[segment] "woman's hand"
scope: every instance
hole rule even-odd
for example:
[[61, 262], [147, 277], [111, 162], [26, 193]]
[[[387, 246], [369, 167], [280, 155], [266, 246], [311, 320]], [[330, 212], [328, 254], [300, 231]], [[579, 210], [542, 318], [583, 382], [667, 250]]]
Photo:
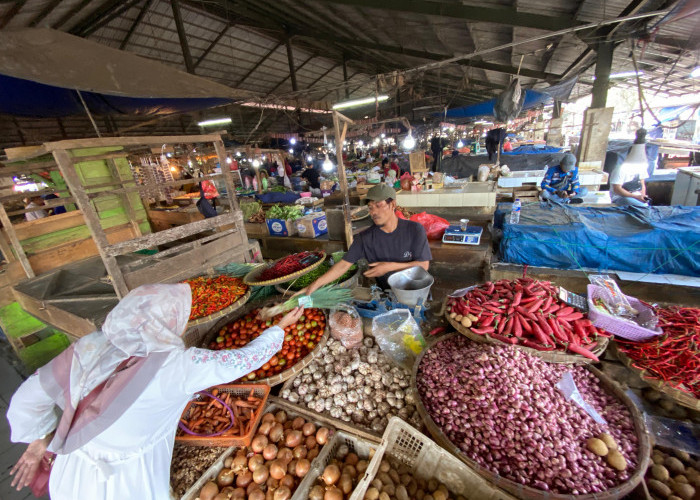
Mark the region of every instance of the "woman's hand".
[[27, 448], [10, 472], [10, 476], [17, 474], [11, 483], [11, 487], [16, 487], [17, 492], [30, 484], [35, 475], [43, 457], [53, 437], [53, 432], [43, 438], [36, 440], [29, 444]]
[[279, 322], [277, 325], [281, 328], [284, 329], [294, 324], [296, 324], [303, 313], [303, 308], [299, 307], [296, 307], [285, 315]]

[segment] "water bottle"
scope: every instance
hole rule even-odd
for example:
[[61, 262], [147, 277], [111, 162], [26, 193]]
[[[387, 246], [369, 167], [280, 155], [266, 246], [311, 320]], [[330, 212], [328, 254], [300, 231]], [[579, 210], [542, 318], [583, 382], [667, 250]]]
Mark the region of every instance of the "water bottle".
[[521, 202], [520, 199], [515, 199], [514, 204], [513, 202], [510, 217], [510, 224], [518, 224], [520, 219], [521, 206]]

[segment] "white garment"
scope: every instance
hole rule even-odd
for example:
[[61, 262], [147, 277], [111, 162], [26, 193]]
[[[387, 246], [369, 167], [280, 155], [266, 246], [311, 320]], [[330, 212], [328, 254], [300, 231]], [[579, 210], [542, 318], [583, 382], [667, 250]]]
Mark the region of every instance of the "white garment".
[[[615, 192], [612, 186], [617, 184], [622, 185], [635, 179], [644, 180], [649, 177], [646, 164], [636, 163], [625, 164], [623, 163], [615, 168], [610, 176], [609, 183], [611, 187], [610, 190], [611, 199], [613, 203], [617, 200], [624, 197]], [[641, 190], [632, 191], [632, 194], [641, 193]]]
[[[169, 498], [169, 471], [177, 423], [186, 404], [196, 392], [218, 384], [227, 383], [261, 367], [282, 347], [285, 332], [279, 327], [271, 327], [242, 349], [218, 351], [193, 348], [185, 350], [180, 335], [184, 332], [191, 307], [191, 295], [188, 284], [173, 285], [146, 285], [130, 292], [110, 313], [101, 332], [96, 332], [81, 339], [75, 344], [70, 376], [71, 403], [76, 406], [78, 401], [109, 376], [121, 361], [133, 355], [144, 356], [154, 352], [169, 352], [168, 357], [157, 373], [132, 405], [109, 427], [75, 452], [58, 455], [52, 471], [49, 488], [52, 500], [72, 500], [80, 498], [99, 500], [118, 500], [125, 499], [158, 500]], [[57, 407], [63, 408], [65, 400], [56, 402], [47, 394], [36, 373], [25, 381], [14, 394], [7, 413], [13, 442], [30, 443], [55, 429], [58, 421]]]
[[[45, 209], [25, 213], [25, 217], [26, 221], [31, 221], [47, 217], [49, 216]], [[33, 202], [31, 202], [24, 208], [29, 209], [37, 208], [41, 206]]]

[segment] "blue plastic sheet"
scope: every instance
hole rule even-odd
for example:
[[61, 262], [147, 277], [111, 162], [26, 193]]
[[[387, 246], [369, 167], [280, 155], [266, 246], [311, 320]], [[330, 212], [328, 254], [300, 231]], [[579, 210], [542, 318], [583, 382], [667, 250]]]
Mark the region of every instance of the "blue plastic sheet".
[[563, 269], [594, 269], [600, 271], [620, 271], [659, 274], [675, 274], [700, 277], [700, 207], [655, 207], [647, 208], [625, 207], [577, 207], [538, 203], [532, 203], [522, 206], [519, 224], [509, 224], [510, 204], [500, 204], [495, 215], [494, 226], [503, 229], [500, 251], [502, 261], [516, 264]]
[[301, 197], [298, 194], [289, 192], [281, 193], [283, 192], [268, 192], [270, 193], [257, 194], [255, 195], [256, 199], [263, 203], [293, 203]]

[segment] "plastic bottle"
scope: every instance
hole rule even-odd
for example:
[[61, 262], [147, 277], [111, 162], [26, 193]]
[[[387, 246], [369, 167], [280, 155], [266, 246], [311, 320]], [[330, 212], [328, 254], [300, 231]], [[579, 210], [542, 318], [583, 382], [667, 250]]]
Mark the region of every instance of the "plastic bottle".
[[521, 206], [521, 202], [520, 199], [516, 199], [512, 205], [512, 208], [510, 216], [510, 224], [518, 224], [520, 219]]

